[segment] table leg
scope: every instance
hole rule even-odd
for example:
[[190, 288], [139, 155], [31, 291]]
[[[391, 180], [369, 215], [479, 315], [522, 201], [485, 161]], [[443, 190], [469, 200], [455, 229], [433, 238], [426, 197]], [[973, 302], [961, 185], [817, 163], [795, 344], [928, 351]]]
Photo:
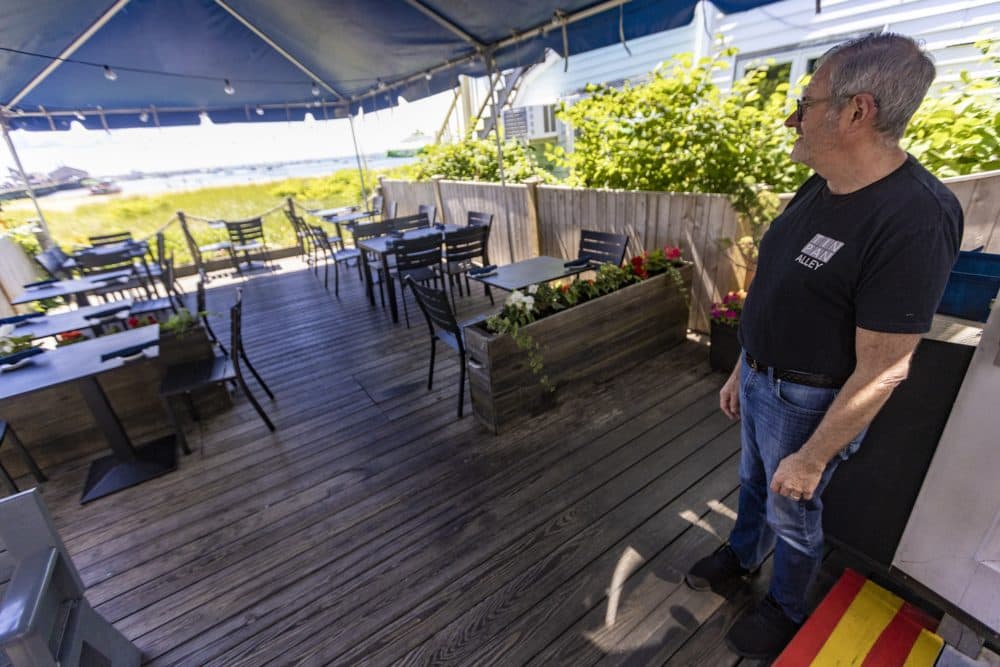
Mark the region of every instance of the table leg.
[[375, 307], [375, 302], [372, 277], [367, 255], [367, 251], [361, 249], [360, 257], [361, 257], [363, 277], [364, 278], [366, 293], [372, 307]]
[[395, 292], [394, 280], [390, 272], [389, 255], [391, 253], [386, 252], [381, 254], [381, 258], [384, 274], [386, 290], [388, 291], [389, 305], [393, 323], [399, 323], [398, 310]]
[[138, 484], [176, 469], [176, 441], [173, 435], [162, 438], [139, 448], [134, 447], [96, 377], [87, 377], [76, 382], [84, 399], [111, 448], [113, 453], [92, 462], [80, 502], [85, 503]]

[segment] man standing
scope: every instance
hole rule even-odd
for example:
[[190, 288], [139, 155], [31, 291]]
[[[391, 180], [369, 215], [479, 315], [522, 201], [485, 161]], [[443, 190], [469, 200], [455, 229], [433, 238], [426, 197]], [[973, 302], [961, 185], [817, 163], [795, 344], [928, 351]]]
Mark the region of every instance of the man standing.
[[895, 387], [906, 378], [909, 362], [922, 333], [927, 332], [961, 244], [963, 218], [957, 199], [898, 144], [936, 74], [932, 61], [911, 38], [885, 33], [853, 40], [828, 50], [786, 124], [799, 134], [790, 158], [815, 170], [761, 240], [758, 269], [741, 317], [740, 339], [745, 353], [720, 392], [720, 408], [732, 419], [742, 418], [739, 512], [727, 545], [695, 564], [685, 579], [695, 590], [707, 590], [754, 573], [773, 547], [773, 572], [767, 597], [733, 625], [725, 639], [739, 655], [761, 659], [777, 656], [807, 616], [806, 596], [823, 556], [822, 493], [839, 462], [856, 451], [867, 428]]

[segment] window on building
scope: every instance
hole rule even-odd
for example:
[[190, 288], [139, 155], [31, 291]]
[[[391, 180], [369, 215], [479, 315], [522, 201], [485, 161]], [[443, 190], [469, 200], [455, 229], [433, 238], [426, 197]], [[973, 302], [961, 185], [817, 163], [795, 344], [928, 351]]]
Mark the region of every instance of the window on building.
[[556, 105], [552, 104], [545, 107], [543, 118], [544, 134], [554, 133], [557, 131], [555, 114], [556, 110]]

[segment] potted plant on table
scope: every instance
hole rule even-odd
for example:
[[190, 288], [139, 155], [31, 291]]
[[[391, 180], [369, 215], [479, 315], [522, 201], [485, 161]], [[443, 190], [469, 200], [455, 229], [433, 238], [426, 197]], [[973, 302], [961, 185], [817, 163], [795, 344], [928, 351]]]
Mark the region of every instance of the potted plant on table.
[[713, 303], [710, 313], [710, 365], [712, 369], [731, 372], [740, 356], [740, 346], [737, 336], [739, 321], [746, 296], [744, 289], [726, 294], [723, 298], [721, 303]]

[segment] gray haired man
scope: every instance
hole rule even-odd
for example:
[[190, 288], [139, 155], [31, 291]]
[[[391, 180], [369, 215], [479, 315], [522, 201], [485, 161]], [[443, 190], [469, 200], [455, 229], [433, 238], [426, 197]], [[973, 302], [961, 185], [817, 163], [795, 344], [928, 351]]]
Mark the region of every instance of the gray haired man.
[[859, 447], [868, 426], [897, 385], [906, 378], [910, 359], [922, 333], [928, 331], [962, 239], [963, 217], [956, 198], [899, 145], [900, 138], [935, 76], [934, 64], [911, 38], [885, 33], [853, 40], [828, 50], [786, 125], [799, 134], [790, 157], [816, 171], [798, 191], [784, 212], [773, 221], [760, 246], [758, 269], [741, 317], [740, 340], [745, 353], [720, 392], [720, 407], [730, 418], [742, 420], [739, 511], [727, 544], [694, 565], [685, 579], [696, 590], [707, 590], [754, 573], [773, 548], [773, 572], [767, 596], [756, 608], [742, 616], [729, 631], [726, 642], [737, 654], [762, 660], [778, 655], [808, 615], [806, 597], [823, 555], [822, 493], [838, 465]]

